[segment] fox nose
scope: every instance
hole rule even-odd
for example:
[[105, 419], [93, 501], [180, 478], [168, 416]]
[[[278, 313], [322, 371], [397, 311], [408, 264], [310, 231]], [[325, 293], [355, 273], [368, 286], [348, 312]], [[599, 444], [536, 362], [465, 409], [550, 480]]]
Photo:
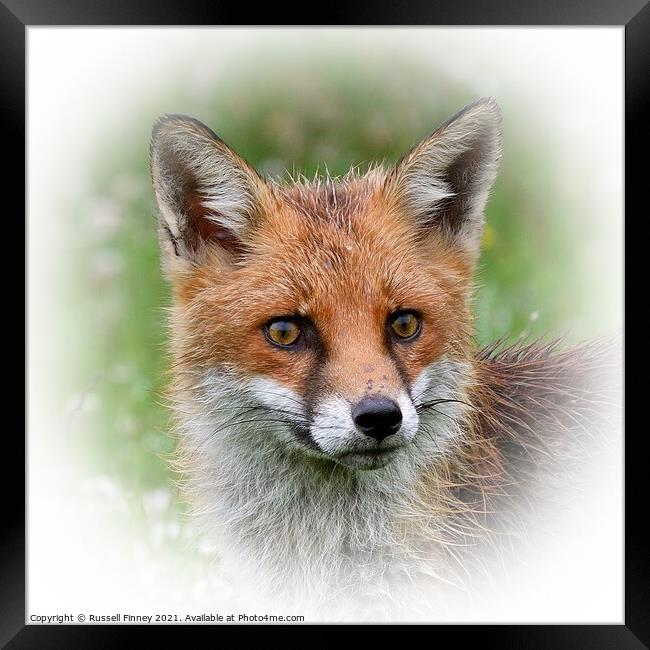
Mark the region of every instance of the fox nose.
[[379, 442], [398, 431], [402, 421], [402, 414], [398, 405], [392, 400], [386, 397], [380, 396], [364, 397], [352, 410], [352, 417], [358, 429], [368, 436], [374, 438]]

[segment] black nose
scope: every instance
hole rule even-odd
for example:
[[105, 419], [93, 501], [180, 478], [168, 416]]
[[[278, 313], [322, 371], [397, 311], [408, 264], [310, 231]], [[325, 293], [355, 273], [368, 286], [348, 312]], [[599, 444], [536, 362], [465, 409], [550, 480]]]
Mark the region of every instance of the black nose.
[[352, 417], [357, 427], [365, 434], [375, 439], [379, 442], [388, 436], [394, 434], [399, 430], [402, 420], [402, 414], [398, 405], [392, 400], [386, 397], [375, 397], [364, 397], [352, 410]]

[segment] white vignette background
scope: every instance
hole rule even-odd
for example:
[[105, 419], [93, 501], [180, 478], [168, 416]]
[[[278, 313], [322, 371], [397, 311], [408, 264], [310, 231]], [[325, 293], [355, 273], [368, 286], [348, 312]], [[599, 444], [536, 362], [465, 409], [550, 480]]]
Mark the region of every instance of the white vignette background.
[[[28, 568], [27, 615], [67, 613], [208, 613], [220, 610], [210, 598], [211, 589], [198, 589], [190, 577], [177, 576], [167, 581], [147, 580], [147, 555], [126, 553], [128, 531], [116, 530], [97, 516], [85, 520], [76, 495], [57, 489], [57, 473], [74, 473], [51, 419], [50, 389], [66, 369], [52, 366], [48, 333], [49, 316], [58, 308], [50, 284], [61, 261], [55, 257], [60, 207], [90, 182], [90, 173], [100, 154], [96, 151], [98, 120], [119, 124], [142, 99], [164, 94], [167, 70], [186, 67], [197, 90], [212, 80], [197, 61], [245, 53], [250, 44], [277, 46], [298, 57], [303, 47], [340, 45], [360, 55], [374, 48], [403, 50], [425, 60], [438, 61], [450, 76], [474, 87], [477, 96], [498, 95], [501, 87], [516, 88], [523, 108], [553, 133], [558, 162], [580, 198], [579, 208], [592, 215], [603, 236], [594, 253], [602, 255], [602, 272], [593, 284], [606, 281], [622, 287], [623, 67], [623, 31], [619, 28], [488, 28], [346, 29], [229, 29], [125, 28], [29, 28], [28, 33], [28, 454]], [[588, 548], [569, 537], [566, 554], [534, 573], [545, 576], [535, 591], [513, 596], [506, 607], [454, 616], [455, 621], [498, 622], [621, 622], [623, 617], [623, 567], [622, 448], [616, 462], [621, 471], [611, 481], [611, 503], [601, 504], [607, 518], [593, 529]], [[587, 178], [582, 170], [597, 159], [598, 178]], [[622, 311], [622, 292], [614, 292], [613, 313]], [[212, 64], [209, 74], [219, 74], [219, 65]]]

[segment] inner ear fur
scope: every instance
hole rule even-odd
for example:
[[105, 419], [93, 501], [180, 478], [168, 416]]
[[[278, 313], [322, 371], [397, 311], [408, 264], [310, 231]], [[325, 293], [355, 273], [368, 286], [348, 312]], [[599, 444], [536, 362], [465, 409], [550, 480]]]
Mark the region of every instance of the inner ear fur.
[[160, 213], [160, 237], [164, 252], [192, 261], [199, 259], [208, 245], [216, 246], [228, 257], [236, 257], [245, 249], [247, 236], [262, 212], [262, 207], [270, 191], [263, 180], [251, 166], [228, 146], [211, 130], [196, 119], [183, 115], [165, 115], [156, 121], [152, 133], [150, 151], [151, 174]]
[[445, 236], [449, 242], [464, 250], [473, 258], [478, 255], [484, 219], [484, 211], [490, 189], [496, 176], [501, 155], [501, 116], [499, 107], [492, 98], [484, 98], [465, 107], [416, 145], [402, 158], [388, 175], [384, 189], [390, 199], [413, 220], [415, 226], [425, 235], [435, 230]]

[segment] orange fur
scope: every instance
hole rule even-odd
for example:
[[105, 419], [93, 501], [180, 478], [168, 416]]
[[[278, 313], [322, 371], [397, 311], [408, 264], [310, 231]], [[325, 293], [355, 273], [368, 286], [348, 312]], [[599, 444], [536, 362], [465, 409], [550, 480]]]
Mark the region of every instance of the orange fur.
[[225, 363], [244, 373], [267, 375], [302, 394], [306, 389], [314, 351], [306, 350], [291, 353], [271, 347], [262, 334], [262, 326], [273, 317], [296, 314], [310, 317], [320, 332], [328, 352], [327, 385], [351, 400], [368, 391], [390, 389], [400, 382], [393, 360], [389, 357], [384, 340], [385, 322], [389, 315], [399, 309], [416, 309], [423, 317], [422, 336], [410, 346], [398, 346], [396, 355], [408, 381], [413, 381], [423, 368], [445, 353], [466, 358], [471, 347], [471, 316], [469, 306], [471, 267], [461, 252], [449, 247], [435, 232], [418, 240], [407, 218], [390, 205], [377, 174], [354, 181], [346, 188], [328, 185], [276, 188], [273, 201], [263, 209], [243, 263], [233, 265], [225, 261], [217, 248], [210, 247], [200, 264], [172, 278], [177, 299], [176, 317], [181, 336], [176, 336], [177, 358], [191, 364], [211, 365]]

